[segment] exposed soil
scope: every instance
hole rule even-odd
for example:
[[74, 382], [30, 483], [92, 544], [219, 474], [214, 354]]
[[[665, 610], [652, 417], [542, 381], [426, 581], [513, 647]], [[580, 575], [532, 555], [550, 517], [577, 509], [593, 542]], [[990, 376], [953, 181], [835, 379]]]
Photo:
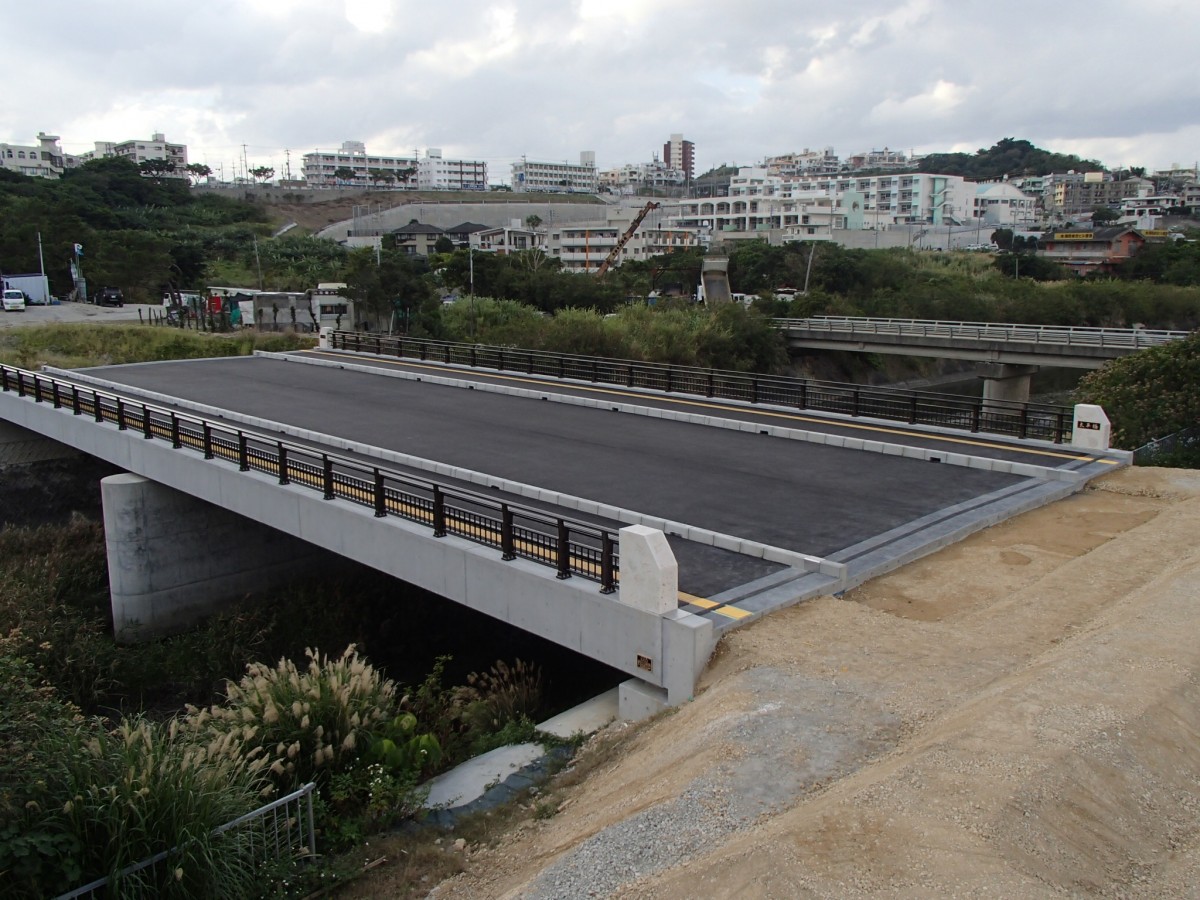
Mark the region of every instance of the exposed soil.
[[[836, 599], [826, 597], [779, 613], [724, 638], [694, 701], [643, 726], [612, 726], [622, 749], [573, 786], [550, 793], [560, 812], [464, 849], [465, 872], [434, 889], [438, 898], [619, 896], [636, 897], [1058, 896], [1200, 897], [1200, 526], [1200, 472], [1129, 468], [1100, 480], [1080, 494], [997, 526]], [[388, 897], [401, 891], [383, 865], [347, 895]]]

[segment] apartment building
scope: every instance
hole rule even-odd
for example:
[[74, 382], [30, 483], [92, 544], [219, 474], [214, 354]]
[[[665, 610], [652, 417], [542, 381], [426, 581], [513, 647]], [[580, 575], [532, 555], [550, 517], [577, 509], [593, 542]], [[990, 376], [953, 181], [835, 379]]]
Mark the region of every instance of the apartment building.
[[776, 232], [781, 241], [832, 239], [834, 230], [860, 230], [867, 226], [863, 196], [855, 191], [848, 191], [836, 196], [816, 191], [807, 193], [792, 192], [770, 196], [746, 196], [692, 200], [680, 203], [669, 217], [669, 221], [678, 226], [712, 231], [716, 237]]
[[582, 150], [579, 163], [534, 161], [524, 158], [512, 164], [512, 185], [514, 192], [595, 193], [598, 189], [598, 179], [595, 161], [595, 152]]
[[690, 185], [695, 176], [695, 148], [693, 142], [685, 140], [681, 133], [671, 134], [663, 149], [663, 162], [666, 167], [679, 170], [684, 174], [686, 184]]
[[482, 161], [444, 159], [439, 148], [431, 148], [426, 151], [426, 156], [419, 161], [417, 167], [417, 187], [422, 190], [467, 190], [486, 191], [488, 187], [487, 163]]
[[876, 170], [893, 170], [907, 168], [913, 165], [915, 158], [911, 158], [902, 151], [893, 151], [886, 147], [881, 150], [874, 149], [851, 155], [846, 161], [846, 166], [849, 171]]
[[682, 170], [669, 167], [664, 163], [656, 159], [648, 163], [628, 164], [598, 173], [598, 185], [615, 193], [634, 195], [641, 189], [664, 190], [673, 190], [686, 186], [687, 176]]
[[[339, 150], [325, 151], [319, 150], [303, 155], [302, 175], [309, 187], [330, 187], [347, 184], [364, 186], [372, 184], [372, 175], [390, 176], [394, 184], [402, 186], [414, 186], [418, 177], [420, 160], [415, 157], [395, 157], [368, 154], [364, 143], [359, 141], [344, 141]], [[338, 172], [348, 170], [354, 173], [352, 178], [339, 177]]]
[[[548, 255], [561, 260], [564, 271], [583, 273], [595, 272], [627, 231], [637, 211], [631, 208], [608, 208], [605, 220], [591, 223], [576, 223], [553, 227], [547, 232], [545, 249]], [[648, 217], [622, 248], [613, 265], [619, 266], [624, 261], [641, 259], [691, 248], [707, 247], [710, 237], [708, 229], [677, 224], [658, 213]]]
[[65, 166], [65, 157], [58, 143], [61, 137], [40, 132], [37, 137], [37, 145], [25, 145], [0, 143], [0, 168], [32, 177], [60, 177]]
[[834, 152], [832, 147], [827, 147], [822, 150], [810, 150], [806, 147], [801, 153], [794, 152], [765, 158], [763, 166], [770, 174], [782, 177], [834, 175], [840, 171], [841, 164], [839, 158]]
[[71, 160], [75, 164], [93, 159], [115, 157], [128, 159], [136, 164], [153, 160], [165, 160], [174, 164], [174, 171], [170, 177], [187, 178], [185, 168], [188, 164], [186, 145], [168, 142], [163, 133], [154, 133], [149, 140], [134, 139], [117, 142], [98, 141], [94, 143], [94, 150], [86, 152]]
[[1123, 200], [1153, 194], [1154, 183], [1147, 179], [1135, 177], [1115, 181], [1106, 173], [1100, 172], [1051, 174], [1044, 181], [1043, 205], [1047, 213], [1055, 216], [1066, 217], [1089, 213], [1100, 207], [1118, 208]]
[[1007, 182], [977, 183], [972, 217], [983, 224], [999, 226], [1030, 226], [1037, 217], [1038, 200], [1025, 193], [1015, 185]]
[[[975, 186], [958, 176], [912, 173], [889, 175], [855, 175], [782, 177], [773, 175], [764, 167], [747, 167], [731, 178], [729, 191], [730, 209], [728, 215], [736, 219], [739, 215], [733, 205], [743, 197], [747, 203], [764, 198], [780, 202], [779, 209], [763, 207], [756, 210], [748, 205], [741, 213], [749, 227], [772, 228], [800, 223], [792, 220], [797, 214], [794, 206], [815, 195], [850, 199], [843, 207], [849, 213], [862, 212], [862, 223], [848, 227], [883, 228], [893, 224], [960, 224], [974, 216]], [[852, 209], [854, 202], [860, 203], [861, 210]], [[718, 222], [716, 227], [725, 229], [726, 223]], [[733, 227], [744, 223], [729, 222]]]

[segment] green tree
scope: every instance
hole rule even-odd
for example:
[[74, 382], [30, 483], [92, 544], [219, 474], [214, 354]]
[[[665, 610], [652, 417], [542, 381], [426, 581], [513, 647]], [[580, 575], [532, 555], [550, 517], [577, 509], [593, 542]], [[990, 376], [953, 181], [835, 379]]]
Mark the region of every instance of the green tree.
[[199, 163], [190, 163], [185, 166], [185, 170], [194, 185], [213, 174], [211, 168], [205, 164]]
[[354, 169], [346, 166], [340, 166], [334, 172], [334, 177], [339, 183], [350, 182], [355, 180], [357, 176]]
[[1106, 225], [1116, 222], [1120, 217], [1120, 211], [1107, 207], [1096, 207], [1093, 212], [1092, 217], [1093, 224], [1100, 225]]
[[250, 175], [262, 184], [271, 180], [275, 174], [274, 168], [266, 166], [260, 166], [250, 170]]
[[542, 219], [534, 213], [526, 217], [525, 222], [526, 226], [531, 230], [536, 230], [542, 223]]
[[154, 178], [160, 178], [174, 172], [176, 168], [176, 164], [172, 161], [167, 159], [156, 158], [142, 161], [138, 163], [138, 168], [141, 174]]
[[1194, 334], [1185, 339], [1154, 347], [1111, 362], [1082, 378], [1076, 392], [1079, 402], [1100, 404], [1113, 422], [1113, 441], [1116, 446], [1126, 449], [1134, 449], [1151, 441], [1200, 423], [1200, 394], [1194, 387], [1200, 383], [1200, 334]]

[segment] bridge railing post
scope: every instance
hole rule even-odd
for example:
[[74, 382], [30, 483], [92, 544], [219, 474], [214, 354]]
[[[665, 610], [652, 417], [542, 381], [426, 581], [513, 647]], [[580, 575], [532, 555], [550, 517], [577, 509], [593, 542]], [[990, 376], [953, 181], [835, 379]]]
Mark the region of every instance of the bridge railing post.
[[612, 593], [616, 591], [615, 578], [615, 567], [614, 560], [616, 543], [608, 532], [602, 532], [601, 559], [601, 593]]
[[78, 386], [72, 384], [72, 396], [71, 398], [72, 414], [76, 416], [81, 415], [82, 410], [81, 409]]
[[434, 537], [444, 537], [446, 534], [445, 500], [444, 494], [440, 486], [434, 484], [433, 489], [433, 511], [432, 509]]
[[570, 563], [570, 545], [569, 532], [566, 522], [562, 519], [557, 519], [557, 569], [556, 578], [561, 579], [571, 578]]
[[25, 389], [23, 372], [19, 371], [16, 374], [16, 384], [18, 397], [23, 398], [25, 397]]
[[59, 390], [59, 385], [57, 380], [51, 381], [52, 401], [53, 408], [57, 409], [61, 408], [61, 400]]
[[103, 422], [103, 412], [100, 395], [96, 391], [92, 391], [92, 401], [94, 418], [96, 422]]
[[238, 433], [238, 461], [239, 471], [248, 471], [250, 467], [248, 457], [248, 442], [246, 434], [240, 430]]
[[142, 409], [142, 421], [143, 437], [146, 439], [153, 439], [151, 410], [148, 405], [143, 404]]
[[7, 367], [0, 367], [0, 388], [4, 392], [9, 392], [9, 371]]
[[173, 411], [170, 415], [171, 443], [173, 448], [178, 449], [182, 447], [179, 418]]
[[373, 472], [373, 490], [374, 512], [375, 517], [380, 518], [387, 516], [386, 503], [386, 496], [384, 486], [384, 479], [380, 470], [376, 467]]
[[516, 559], [514, 533], [514, 519], [512, 510], [508, 504], [504, 503], [501, 508], [502, 515], [501, 526], [501, 541], [502, 559], [509, 561]]
[[276, 450], [277, 460], [277, 469], [278, 483], [282, 485], [286, 485], [290, 483], [288, 456], [287, 448], [282, 441], [278, 441]]
[[322, 454], [322, 474], [323, 496], [324, 500], [330, 500], [334, 499], [333, 461], [328, 454]]
[[116, 397], [116, 406], [117, 424], [119, 430], [127, 430], [125, 418], [124, 403], [122, 397]]

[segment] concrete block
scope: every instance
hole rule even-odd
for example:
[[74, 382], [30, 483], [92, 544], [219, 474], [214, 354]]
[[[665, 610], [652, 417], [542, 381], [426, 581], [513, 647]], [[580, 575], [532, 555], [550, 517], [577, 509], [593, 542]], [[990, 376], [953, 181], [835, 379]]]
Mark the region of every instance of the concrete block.
[[633, 525], [620, 529], [619, 536], [621, 571], [620, 599], [622, 603], [656, 615], [667, 613], [677, 607], [678, 585], [678, 564], [663, 532], [643, 525]]
[[538, 724], [537, 729], [565, 740], [569, 739], [578, 734], [593, 734], [618, 717], [619, 688], [614, 688]]
[[713, 621], [675, 609], [664, 617], [662, 635], [664, 671], [663, 684], [667, 691], [667, 697], [669, 705], [677, 705], [692, 699], [696, 681], [707, 664], [715, 644]]
[[626, 721], [639, 721], [657, 714], [668, 708], [667, 691], [647, 684], [636, 679], [621, 683], [618, 689], [618, 714], [620, 719]]
[[1102, 407], [1094, 404], [1076, 404], [1074, 411], [1071, 445], [1078, 448], [1097, 451], [1107, 451], [1111, 444], [1111, 423]]

